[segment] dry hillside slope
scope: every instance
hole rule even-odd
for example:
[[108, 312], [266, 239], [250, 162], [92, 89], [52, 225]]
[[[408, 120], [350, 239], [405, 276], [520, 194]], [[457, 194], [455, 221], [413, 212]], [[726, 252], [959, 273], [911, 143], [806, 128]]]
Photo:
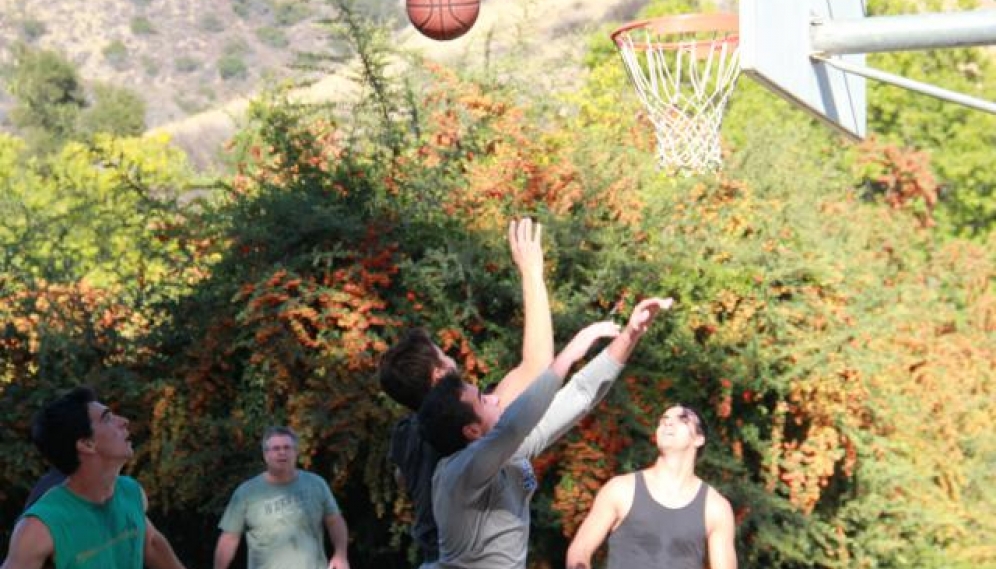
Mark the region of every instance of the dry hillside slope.
[[[606, 22], [622, 21], [632, 17], [644, 2], [636, 0], [485, 0], [474, 28], [461, 38], [444, 42], [434, 41], [422, 36], [410, 26], [400, 29], [394, 37], [400, 47], [420, 51], [428, 58], [450, 65], [471, 65], [482, 62], [489, 52], [491, 58], [514, 49], [529, 54], [527, 68], [518, 68], [517, 72], [531, 73], [553, 90], [561, 88], [577, 77], [580, 58], [585, 47], [585, 36]], [[237, 98], [219, 108], [160, 126], [152, 131], [169, 133], [177, 145], [183, 147], [198, 166], [204, 167], [212, 163], [218, 149], [236, 129], [248, 102], [247, 98]], [[357, 90], [350, 80], [348, 71], [322, 79], [309, 88], [296, 93], [303, 100], [336, 100], [356, 96]]]

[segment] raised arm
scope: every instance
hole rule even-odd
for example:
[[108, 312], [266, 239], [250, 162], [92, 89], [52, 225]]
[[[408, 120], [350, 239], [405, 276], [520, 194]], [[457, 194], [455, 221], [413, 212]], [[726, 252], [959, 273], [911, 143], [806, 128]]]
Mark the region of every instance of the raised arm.
[[609, 480], [598, 493], [591, 509], [571, 543], [567, 552], [566, 563], [567, 569], [590, 569], [592, 557], [605, 540], [610, 531], [617, 527], [628, 508], [626, 497], [632, 495], [633, 490], [632, 475], [625, 475]]
[[592, 324], [579, 331], [561, 351], [553, 361], [551, 368], [559, 377], [566, 377], [572, 366], [586, 354], [597, 340], [602, 338], [617, 337], [620, 333], [619, 326], [609, 320]]
[[[535, 457], [555, 442], [597, 405], [606, 394], [628, 360], [635, 347], [659, 311], [671, 306], [671, 299], [651, 298], [638, 303], [622, 332], [615, 332], [613, 340], [607, 348], [572, 377], [567, 386], [559, 391], [547, 411], [516, 452], [518, 456]], [[583, 351], [576, 358], [563, 360], [559, 354], [551, 369], [564, 373], [582, 355]]]
[[573, 363], [582, 357], [599, 338], [616, 336], [619, 327], [611, 322], [600, 322], [587, 327], [575, 335], [550, 367], [528, 386], [526, 392], [509, 406], [502, 414], [497, 424], [483, 437], [470, 444], [466, 451], [453, 458], [453, 464], [461, 473], [458, 483], [469, 489], [482, 489], [524, 443], [527, 436], [532, 437], [538, 423], [546, 414], [553, 400], [560, 396], [558, 389]]
[[608, 350], [610, 355], [616, 362], [623, 364], [627, 362], [635, 347], [660, 311], [669, 309], [674, 301], [670, 298], [652, 297], [639, 302], [633, 311], [625, 328], [613, 341], [609, 346]]
[[521, 278], [524, 309], [524, 323], [522, 345], [522, 361], [504, 377], [496, 387], [494, 393], [499, 399], [501, 407], [505, 408], [513, 401], [550, 365], [554, 355], [553, 331], [548, 294], [544, 279], [544, 269], [542, 245], [542, 227], [527, 217], [509, 225], [508, 238], [510, 249]]

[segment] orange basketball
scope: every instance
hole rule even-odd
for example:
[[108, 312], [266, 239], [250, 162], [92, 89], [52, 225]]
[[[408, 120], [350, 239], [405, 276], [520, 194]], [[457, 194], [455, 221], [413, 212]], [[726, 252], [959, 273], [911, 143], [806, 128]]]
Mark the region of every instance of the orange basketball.
[[471, 29], [476, 21], [479, 12], [480, 0], [406, 0], [407, 13], [411, 22], [423, 35], [436, 40], [450, 40], [461, 36]]

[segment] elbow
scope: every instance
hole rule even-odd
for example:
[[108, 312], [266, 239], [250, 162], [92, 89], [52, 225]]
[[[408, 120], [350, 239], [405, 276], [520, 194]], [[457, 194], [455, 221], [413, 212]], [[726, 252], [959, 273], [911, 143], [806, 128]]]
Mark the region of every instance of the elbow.
[[566, 559], [566, 565], [567, 569], [590, 569], [590, 555], [584, 555], [575, 551], [569, 550]]

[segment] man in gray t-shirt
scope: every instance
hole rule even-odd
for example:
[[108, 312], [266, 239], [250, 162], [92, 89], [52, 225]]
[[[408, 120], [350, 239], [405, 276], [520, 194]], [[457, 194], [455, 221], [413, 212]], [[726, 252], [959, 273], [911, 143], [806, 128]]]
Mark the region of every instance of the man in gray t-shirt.
[[[248, 569], [349, 569], [347, 558], [348, 531], [338, 506], [325, 480], [315, 474], [297, 469], [297, 436], [287, 427], [272, 427], [264, 434], [263, 447], [266, 471], [242, 483], [235, 491], [219, 523], [222, 532], [217, 544], [214, 559], [214, 569], [227, 569], [236, 553], [242, 534], [246, 534], [248, 550]], [[327, 531], [334, 548], [332, 559], [328, 560], [325, 553], [323, 530]]]
[[[671, 299], [652, 298], [639, 303], [624, 330], [609, 322], [596, 323], [579, 332], [556, 358], [550, 368], [534, 381], [526, 391], [502, 410], [501, 402], [494, 396], [481, 394], [476, 386], [463, 382], [457, 374], [450, 374], [433, 387], [420, 409], [418, 418], [429, 442], [443, 455], [433, 475], [433, 512], [438, 526], [440, 555], [437, 566], [442, 569], [525, 569], [530, 519], [529, 505], [537, 484], [530, 460], [551, 445], [601, 400], [656, 314], [671, 305]], [[573, 364], [585, 354], [597, 339], [614, 335], [612, 343], [560, 390], [561, 383]]]

